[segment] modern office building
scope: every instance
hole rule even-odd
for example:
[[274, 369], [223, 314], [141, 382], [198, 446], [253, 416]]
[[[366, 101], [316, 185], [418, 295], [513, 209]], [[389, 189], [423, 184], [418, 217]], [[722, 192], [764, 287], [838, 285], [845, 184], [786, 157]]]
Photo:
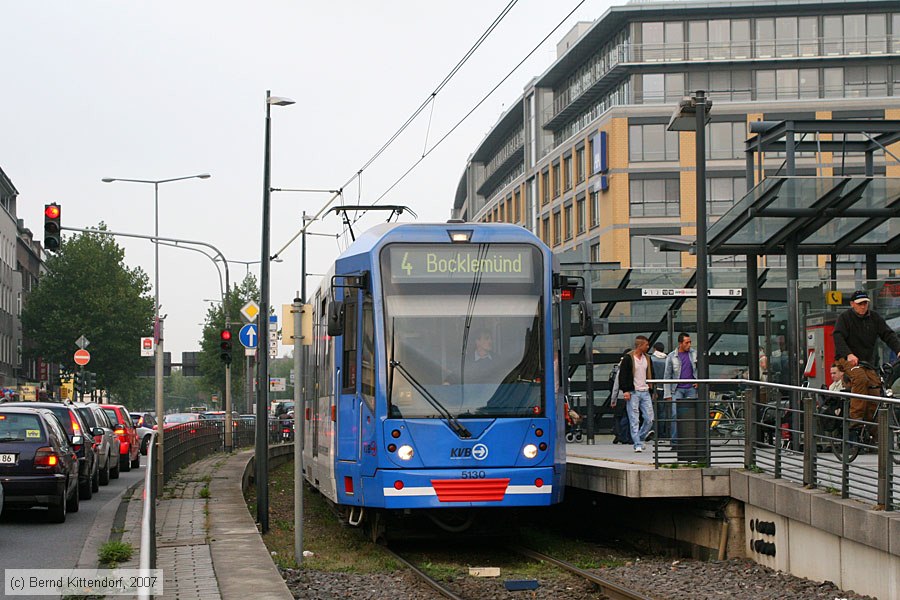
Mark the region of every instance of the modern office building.
[[[900, 4], [895, 0], [846, 1], [828, 0], [736, 0], [724, 2], [635, 2], [612, 8], [593, 23], [579, 23], [558, 45], [556, 61], [540, 76], [535, 77], [473, 152], [457, 188], [451, 216], [469, 221], [517, 223], [532, 230], [558, 253], [571, 251], [581, 260], [617, 262], [623, 267], [695, 267], [692, 254], [657, 251], [647, 236], [696, 234], [695, 132], [667, 132], [668, 123], [681, 98], [703, 89], [714, 102], [707, 131], [707, 212], [710, 223], [727, 211], [747, 190], [744, 150], [750, 121], [792, 119], [900, 119]], [[863, 159], [827, 152], [804, 153], [797, 162], [797, 175], [863, 174]], [[875, 157], [875, 174], [900, 176], [900, 143]], [[783, 156], [766, 155], [763, 166], [766, 175], [782, 170]]]

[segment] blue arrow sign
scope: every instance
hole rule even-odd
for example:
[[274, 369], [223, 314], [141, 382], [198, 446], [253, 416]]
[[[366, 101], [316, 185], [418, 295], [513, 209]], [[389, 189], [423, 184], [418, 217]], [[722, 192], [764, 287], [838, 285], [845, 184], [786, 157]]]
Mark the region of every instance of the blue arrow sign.
[[239, 340], [244, 347], [249, 349], [256, 348], [258, 339], [258, 328], [256, 324], [247, 324], [242, 327], [239, 332]]

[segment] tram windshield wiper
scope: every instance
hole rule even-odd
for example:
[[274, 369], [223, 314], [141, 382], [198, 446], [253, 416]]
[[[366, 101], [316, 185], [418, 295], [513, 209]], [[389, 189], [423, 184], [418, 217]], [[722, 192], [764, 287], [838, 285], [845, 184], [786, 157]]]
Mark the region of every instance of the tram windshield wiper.
[[470, 438], [471, 434], [466, 427], [455, 418], [413, 375], [398, 361], [392, 359], [390, 362], [391, 372], [393, 376], [393, 370], [397, 369], [419, 394], [423, 396], [447, 422], [450, 427], [455, 431], [460, 438]]

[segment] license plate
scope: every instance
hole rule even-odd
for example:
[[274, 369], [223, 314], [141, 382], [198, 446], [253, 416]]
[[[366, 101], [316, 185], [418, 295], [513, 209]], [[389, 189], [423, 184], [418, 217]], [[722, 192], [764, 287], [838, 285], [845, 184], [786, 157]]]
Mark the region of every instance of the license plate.
[[0, 465], [12, 465], [16, 464], [16, 459], [17, 455], [10, 453], [4, 453], [0, 455]]

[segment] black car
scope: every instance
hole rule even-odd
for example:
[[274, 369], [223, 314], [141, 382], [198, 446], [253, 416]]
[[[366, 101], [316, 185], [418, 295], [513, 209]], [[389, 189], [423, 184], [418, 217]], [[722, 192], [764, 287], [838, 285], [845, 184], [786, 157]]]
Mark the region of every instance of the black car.
[[78, 458], [79, 464], [79, 495], [81, 499], [91, 499], [94, 491], [99, 490], [99, 457], [97, 445], [94, 439], [93, 434], [77, 412], [74, 406], [69, 403], [43, 402], [16, 402], [3, 404], [6, 406], [15, 406], [27, 408], [41, 408], [50, 410], [59, 420], [69, 437], [69, 442]]
[[66, 512], [77, 512], [79, 508], [78, 476], [79, 472], [78, 459], [69, 443], [69, 439], [57, 417], [50, 410], [13, 407], [0, 404], [0, 483], [4, 490], [6, 508], [29, 508], [35, 506], [47, 506], [49, 519], [53, 522], [65, 522]]

